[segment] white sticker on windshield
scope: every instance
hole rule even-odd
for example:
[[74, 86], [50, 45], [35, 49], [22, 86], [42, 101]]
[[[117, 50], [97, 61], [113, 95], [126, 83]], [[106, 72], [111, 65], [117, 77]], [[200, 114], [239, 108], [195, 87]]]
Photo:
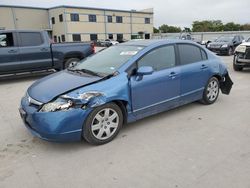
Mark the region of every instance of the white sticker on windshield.
[[124, 51], [119, 54], [122, 56], [132, 56], [137, 54], [139, 52], [137, 51]]

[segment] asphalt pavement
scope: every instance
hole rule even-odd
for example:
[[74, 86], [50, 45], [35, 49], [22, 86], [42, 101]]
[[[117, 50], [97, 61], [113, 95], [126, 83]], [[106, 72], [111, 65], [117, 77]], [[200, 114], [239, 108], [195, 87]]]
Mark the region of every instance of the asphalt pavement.
[[83, 141], [74, 143], [53, 143], [41, 140], [32, 136], [26, 129], [19, 115], [18, 110], [20, 100], [29, 86], [44, 75], [39, 75], [1, 80], [0, 85], [0, 188], [152, 188], [250, 188], [250, 70], [245, 70], [241, 72], [232, 71], [232, 56], [221, 56], [229, 69], [234, 84], [231, 94], [227, 96], [221, 94], [215, 104], [206, 106], [199, 103], [192, 103], [167, 112], [156, 115], [131, 124], [125, 125], [116, 139], [106, 145], [98, 146], [92, 146]]

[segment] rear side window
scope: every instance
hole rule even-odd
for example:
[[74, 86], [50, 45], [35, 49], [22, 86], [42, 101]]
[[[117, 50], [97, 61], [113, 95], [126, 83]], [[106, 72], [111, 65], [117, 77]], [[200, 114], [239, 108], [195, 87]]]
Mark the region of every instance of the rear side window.
[[174, 46], [170, 45], [168, 46], [166, 46], [158, 48], [150, 52], [141, 59], [138, 62], [138, 67], [147, 66], [151, 66], [156, 71], [162, 70], [167, 68], [174, 67], [175, 65], [176, 60], [175, 55], [175, 51]]
[[21, 32], [19, 33], [20, 37], [21, 46], [38, 46], [42, 44], [43, 44], [43, 39], [42, 41], [41, 33], [37, 32]]
[[198, 47], [190, 44], [179, 44], [178, 46], [180, 58], [180, 61], [181, 65], [184, 65], [201, 61], [207, 59], [207, 56], [205, 52]]
[[14, 46], [13, 34], [11, 33], [1, 33], [0, 36], [0, 47], [10, 47]]

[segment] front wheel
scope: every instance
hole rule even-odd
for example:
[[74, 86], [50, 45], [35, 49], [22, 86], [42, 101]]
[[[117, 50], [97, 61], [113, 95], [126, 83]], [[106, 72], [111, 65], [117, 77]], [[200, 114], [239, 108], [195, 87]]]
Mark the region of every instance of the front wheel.
[[123, 114], [119, 106], [118, 106], [114, 103], [109, 103], [102, 106], [96, 108], [90, 113], [85, 122], [83, 129], [83, 136], [87, 142], [88, 142], [95, 145], [99, 145], [107, 143], [114, 139], [117, 135], [123, 124]]
[[219, 95], [219, 82], [217, 78], [215, 77], [211, 77], [213, 78], [210, 78], [205, 88], [203, 93], [203, 97], [201, 101], [204, 104], [208, 104], [206, 105], [212, 104], [216, 101]]

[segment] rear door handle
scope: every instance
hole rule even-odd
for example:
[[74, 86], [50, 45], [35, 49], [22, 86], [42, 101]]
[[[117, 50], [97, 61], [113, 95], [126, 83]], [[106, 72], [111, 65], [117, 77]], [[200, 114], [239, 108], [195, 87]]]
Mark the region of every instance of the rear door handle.
[[17, 50], [9, 50], [8, 53], [17, 53]]
[[201, 69], [207, 69], [209, 67], [207, 65], [203, 64], [202, 63]]
[[40, 51], [45, 52], [49, 51], [48, 50], [47, 48], [41, 48]]

